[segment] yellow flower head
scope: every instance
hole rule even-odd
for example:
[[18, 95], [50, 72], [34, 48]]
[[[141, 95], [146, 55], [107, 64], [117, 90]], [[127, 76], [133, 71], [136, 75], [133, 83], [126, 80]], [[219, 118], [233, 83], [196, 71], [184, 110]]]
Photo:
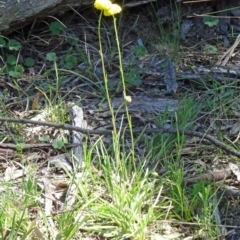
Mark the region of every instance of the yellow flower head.
[[112, 16], [116, 14], [121, 12], [121, 10], [122, 10], [120, 6], [116, 4], [111, 4], [113, 3], [109, 0], [96, 0], [94, 4], [94, 7], [99, 10], [103, 10], [104, 11], [104, 15], [107, 16]]
[[104, 9], [104, 15], [107, 16], [112, 16], [121, 12], [121, 10], [122, 10], [120, 6], [116, 4], [112, 4], [110, 8], [108, 9]]
[[112, 2], [109, 0], [96, 0], [94, 4], [94, 7], [99, 10], [106, 10], [110, 8], [111, 8]]

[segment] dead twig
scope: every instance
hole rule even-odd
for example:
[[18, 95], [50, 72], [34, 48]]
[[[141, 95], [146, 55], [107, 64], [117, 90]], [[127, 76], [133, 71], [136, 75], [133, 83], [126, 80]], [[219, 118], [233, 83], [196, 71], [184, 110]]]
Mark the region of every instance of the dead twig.
[[225, 66], [229, 60], [232, 56], [234, 52], [234, 51], [239, 44], [240, 42], [240, 34], [239, 34], [236, 39], [234, 43], [223, 55], [219, 60], [217, 63], [217, 65]]
[[17, 144], [17, 142], [10, 129], [8, 126], [7, 122], [4, 122], [4, 125], [7, 130], [8, 133], [14, 143]]
[[232, 173], [230, 169], [225, 169], [227, 170], [220, 170], [203, 174], [200, 175], [195, 177], [189, 178], [184, 179], [183, 181], [187, 184], [191, 184], [196, 183], [202, 180], [209, 181], [220, 181], [225, 179], [231, 176]]
[[[34, 144], [22, 144], [21, 147], [23, 149], [37, 148], [52, 147], [52, 144], [46, 143], [38, 143]], [[19, 148], [19, 144], [3, 143], [1, 143], [0, 146], [0, 153], [1, 151], [1, 149], [16, 149]], [[69, 144], [64, 145], [65, 148], [70, 148], [79, 146], [80, 144], [71, 143]], [[5, 150], [2, 150], [3, 151]]]
[[[240, 152], [232, 148], [230, 148], [220, 141], [209, 135], [208, 134], [195, 131], [188, 130], [168, 129], [164, 128], [152, 129], [148, 129], [142, 128], [140, 129], [134, 129], [133, 132], [134, 134], [145, 133], [153, 133], [157, 134], [162, 133], [170, 133], [174, 134], [179, 133], [184, 135], [193, 136], [203, 139], [207, 140], [214, 145], [227, 153], [237, 157], [240, 158]], [[52, 127], [57, 129], [61, 129], [75, 131], [79, 132], [83, 134], [92, 135], [111, 135], [113, 131], [109, 130], [93, 130], [77, 127], [67, 124], [59, 124], [47, 122], [33, 121], [34, 120], [22, 119], [10, 118], [0, 117], [0, 121], [5, 122], [15, 122], [25, 124], [39, 125]]]

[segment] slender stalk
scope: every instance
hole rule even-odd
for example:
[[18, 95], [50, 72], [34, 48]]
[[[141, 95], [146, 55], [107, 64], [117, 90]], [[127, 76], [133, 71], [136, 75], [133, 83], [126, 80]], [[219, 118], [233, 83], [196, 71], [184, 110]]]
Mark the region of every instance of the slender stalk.
[[112, 119], [113, 131], [113, 144], [115, 152], [116, 161], [119, 165], [121, 161], [120, 160], [119, 142], [119, 138], [116, 126], [116, 119], [114, 115], [114, 111], [113, 108], [109, 94], [108, 87], [108, 79], [107, 74], [105, 68], [105, 64], [104, 60], [102, 44], [101, 39], [101, 23], [103, 11], [102, 10], [99, 18], [98, 27], [99, 51], [99, 53], [101, 58], [103, 75], [104, 82], [106, 93], [107, 100], [109, 107]]
[[119, 60], [119, 64], [121, 77], [122, 85], [123, 89], [124, 103], [126, 111], [127, 118], [130, 132], [131, 140], [131, 147], [132, 159], [134, 162], [134, 166], [136, 169], [135, 162], [135, 155], [134, 142], [134, 138], [132, 128], [132, 124], [131, 117], [129, 113], [128, 105], [127, 105], [128, 103], [126, 99], [127, 96], [126, 91], [125, 79], [123, 70], [122, 57], [119, 40], [117, 26], [116, 22], [116, 18], [113, 16], [114, 27], [116, 40], [117, 44]]
[[54, 64], [55, 71], [56, 77], [56, 82], [57, 80], [56, 85], [56, 95], [55, 102], [57, 100], [59, 92], [59, 78], [57, 64], [55, 59]]

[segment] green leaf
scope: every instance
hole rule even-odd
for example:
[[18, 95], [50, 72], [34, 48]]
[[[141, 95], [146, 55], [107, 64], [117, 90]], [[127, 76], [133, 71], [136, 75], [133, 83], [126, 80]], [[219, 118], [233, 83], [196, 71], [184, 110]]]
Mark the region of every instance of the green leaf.
[[[8, 75], [14, 78], [18, 78], [22, 76], [22, 74], [24, 71], [24, 69], [22, 65], [18, 64], [16, 67], [12, 66], [8, 67], [9, 73], [8, 71]], [[12, 69], [14, 70], [9, 70]]]
[[46, 58], [48, 61], [56, 61], [57, 60], [56, 53], [54, 52], [49, 52], [51, 53], [47, 53]]
[[14, 39], [10, 39], [8, 43], [9, 50], [14, 50], [18, 51], [21, 47], [21, 43]]
[[22, 73], [24, 72], [24, 69], [22, 65], [18, 64], [15, 69], [17, 72]]
[[78, 40], [77, 36], [71, 35], [67, 37], [67, 42], [72, 45], [77, 45], [78, 41]]
[[147, 53], [147, 49], [143, 46], [136, 45], [138, 46], [135, 46], [134, 50], [134, 54], [136, 57], [140, 57], [145, 55]]
[[129, 76], [128, 75], [125, 79], [128, 86], [130, 85], [131, 86], [140, 86], [142, 83], [142, 81], [140, 77], [136, 76], [133, 78], [132, 78]]
[[6, 46], [6, 43], [5, 38], [4, 40], [1, 36], [0, 38], [0, 47], [2, 47]]
[[50, 137], [47, 135], [45, 135], [39, 138], [40, 143], [41, 142], [49, 142], [50, 141]]
[[31, 67], [35, 65], [35, 62], [33, 58], [29, 57], [27, 57], [26, 59], [25, 57], [24, 64], [26, 67]]
[[206, 53], [213, 54], [218, 52], [218, 50], [215, 46], [211, 45], [206, 45], [205, 47], [204, 45], [203, 51]]
[[144, 70], [137, 68], [133, 68], [128, 72], [126, 73], [124, 77], [125, 77], [125, 80], [128, 86], [130, 85], [131, 86], [140, 86], [142, 84], [142, 80], [140, 76], [140, 73]]
[[7, 63], [10, 65], [16, 65], [17, 61], [17, 58], [13, 55], [8, 55], [7, 58]]
[[20, 72], [16, 71], [10, 71], [9, 70], [8, 75], [14, 78], [18, 78], [21, 77], [22, 74]]
[[51, 23], [49, 28], [52, 33], [52, 34], [56, 35], [61, 33], [62, 32], [66, 29], [64, 25], [57, 21], [55, 21]]
[[210, 16], [206, 16], [204, 17], [203, 18], [203, 22], [204, 24], [209, 26], [210, 27], [216, 26], [218, 24], [219, 20], [218, 18]]
[[67, 143], [67, 139], [63, 137], [58, 137], [53, 143], [52, 145], [54, 149], [62, 149], [65, 145]]
[[22, 152], [25, 147], [25, 143], [18, 143], [17, 142], [16, 147], [17, 152]]
[[65, 63], [67, 68], [72, 68], [76, 66], [77, 66], [77, 57], [71, 55], [67, 55], [64, 57], [64, 61]]

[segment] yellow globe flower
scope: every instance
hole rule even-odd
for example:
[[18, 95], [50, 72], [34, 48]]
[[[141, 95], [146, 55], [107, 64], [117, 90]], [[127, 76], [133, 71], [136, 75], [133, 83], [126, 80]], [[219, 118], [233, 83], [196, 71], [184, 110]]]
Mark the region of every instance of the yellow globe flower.
[[121, 10], [122, 10], [120, 6], [116, 4], [112, 4], [110, 8], [106, 9], [104, 9], [104, 15], [107, 16], [112, 16], [121, 12]]
[[110, 11], [109, 13], [109, 9], [104, 9], [104, 13], [103, 11], [104, 15], [105, 16], [111, 16]]
[[121, 12], [121, 10], [122, 10], [120, 6], [116, 4], [111, 4], [113, 3], [109, 0], [96, 0], [94, 4], [94, 6], [96, 9], [104, 11], [104, 15], [107, 16], [112, 16], [116, 14]]
[[111, 8], [112, 4], [113, 3], [109, 0], [96, 0], [94, 4], [94, 7], [99, 10], [106, 10]]

